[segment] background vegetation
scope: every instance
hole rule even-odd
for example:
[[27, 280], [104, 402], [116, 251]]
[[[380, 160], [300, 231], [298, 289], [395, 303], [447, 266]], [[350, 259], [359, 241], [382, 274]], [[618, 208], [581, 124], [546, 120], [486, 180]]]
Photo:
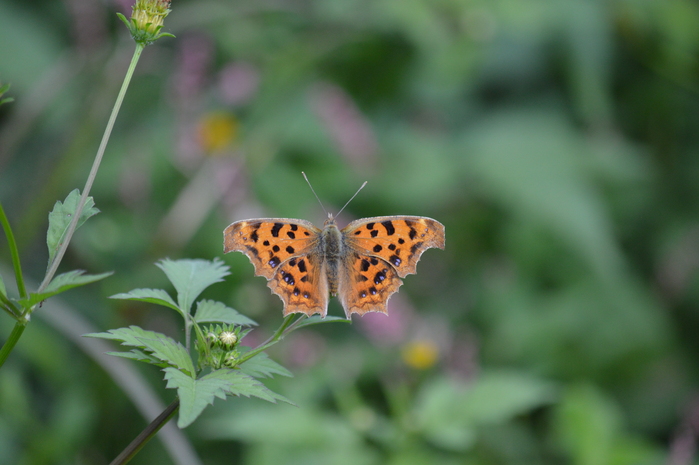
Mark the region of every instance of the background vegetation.
[[[304, 218], [320, 225], [325, 217], [299, 172], [305, 171], [329, 211], [337, 211], [365, 179], [370, 183], [340, 217], [340, 224], [365, 216], [407, 214], [435, 217], [447, 226], [447, 251], [430, 250], [390, 304], [390, 316], [370, 315], [348, 324], [321, 325], [296, 332], [269, 353], [296, 375], [270, 384], [300, 407], [243, 399], [220, 400], [182, 434], [171, 427], [142, 451], [132, 463], [355, 464], [696, 464], [694, 452], [699, 422], [699, 337], [699, 4], [690, 0], [527, 1], [497, 0], [406, 0], [176, 1], [163, 29], [176, 35], [145, 49], [92, 193], [101, 212], [78, 231], [62, 268], [115, 275], [44, 304], [0, 373], [0, 462], [7, 464], [108, 463], [173, 397], [155, 368], [113, 361], [99, 354], [115, 348], [79, 335], [133, 324], [181, 338], [175, 314], [149, 305], [106, 298], [139, 287], [164, 287], [168, 283], [153, 263], [162, 258], [221, 258], [222, 229], [232, 221], [261, 216]], [[40, 278], [45, 268], [47, 214], [55, 202], [83, 183], [134, 46], [114, 12], [128, 13], [131, 1], [63, 0], [5, 0], [0, 3], [0, 83], [10, 82], [14, 102], [0, 107], [0, 198], [14, 227], [27, 273]], [[241, 253], [223, 257], [233, 275], [203, 296], [222, 301], [263, 324], [246, 338], [260, 342], [280, 323], [282, 306]], [[0, 273], [10, 285], [10, 265], [4, 238], [0, 250]], [[5, 338], [14, 322], [0, 318], [0, 337]], [[338, 302], [331, 302], [330, 314], [342, 315]]]

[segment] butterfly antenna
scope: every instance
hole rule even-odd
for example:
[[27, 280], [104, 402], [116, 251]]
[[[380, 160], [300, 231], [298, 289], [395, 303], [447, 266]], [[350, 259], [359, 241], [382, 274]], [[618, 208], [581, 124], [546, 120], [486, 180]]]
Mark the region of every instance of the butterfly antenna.
[[325, 212], [327, 216], [328, 214], [327, 210], [324, 207], [320, 199], [313, 188], [305, 173], [302, 170], [302, 174], [304, 178], [308, 184], [312, 192], [318, 201], [320, 205], [324, 212]]
[[347, 202], [342, 208], [335, 216], [339, 216], [339, 215], [347, 206], [357, 195], [360, 191], [364, 188], [368, 181], [364, 181], [364, 182], [356, 192]]

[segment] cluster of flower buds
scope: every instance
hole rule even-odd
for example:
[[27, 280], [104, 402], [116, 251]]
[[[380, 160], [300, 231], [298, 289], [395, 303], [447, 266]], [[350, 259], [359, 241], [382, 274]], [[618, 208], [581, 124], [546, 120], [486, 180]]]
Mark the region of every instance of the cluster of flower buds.
[[172, 34], [160, 32], [163, 26], [164, 19], [170, 12], [170, 0], [137, 0], [132, 9], [132, 13], [130, 21], [125, 18], [122, 14], [117, 13], [118, 17], [125, 23], [135, 41], [140, 44], [145, 46], [164, 36], [170, 37], [174, 37]]
[[209, 366], [215, 369], [225, 366], [231, 368], [236, 368], [240, 354], [237, 348], [240, 341], [250, 330], [242, 330], [242, 328], [232, 325], [217, 325], [204, 328], [204, 341], [198, 341], [199, 357], [199, 366]]

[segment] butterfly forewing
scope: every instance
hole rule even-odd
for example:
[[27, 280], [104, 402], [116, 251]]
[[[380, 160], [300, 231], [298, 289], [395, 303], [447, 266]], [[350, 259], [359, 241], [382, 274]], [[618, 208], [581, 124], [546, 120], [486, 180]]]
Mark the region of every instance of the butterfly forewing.
[[445, 244], [444, 227], [441, 223], [430, 218], [411, 216], [389, 216], [362, 219], [352, 222], [342, 231], [346, 241], [349, 245], [359, 252], [367, 255], [377, 257], [391, 264], [400, 277], [416, 273], [416, 265], [422, 253], [429, 248], [435, 247], [443, 249]]
[[307, 221], [301, 220], [268, 218], [270, 219], [256, 219], [239, 221], [231, 224], [224, 231], [224, 252], [239, 251], [247, 255], [254, 267], [256, 275], [265, 277], [269, 280], [274, 277], [280, 265], [293, 257], [311, 253], [316, 245], [320, 230]]

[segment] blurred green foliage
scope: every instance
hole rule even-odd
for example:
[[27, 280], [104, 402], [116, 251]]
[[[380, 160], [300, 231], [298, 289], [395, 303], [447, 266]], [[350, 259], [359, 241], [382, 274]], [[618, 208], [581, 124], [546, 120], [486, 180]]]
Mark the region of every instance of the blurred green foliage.
[[[446, 225], [447, 251], [429, 250], [389, 307], [391, 316], [369, 315], [350, 325], [323, 325], [296, 332], [269, 353], [296, 375], [293, 379], [272, 380], [270, 387], [298, 404], [299, 408], [244, 399], [219, 402], [185, 432], [202, 463], [289, 464], [418, 464], [571, 463], [578, 465], [693, 464], [698, 414], [699, 278], [699, 4], [690, 0], [531, 1], [423, 0], [175, 1], [163, 28], [178, 38], [160, 40], [144, 51], [91, 195], [101, 212], [78, 231], [63, 266], [95, 274], [113, 270], [113, 277], [67, 294], [61, 303], [100, 331], [133, 324], [181, 338], [174, 316], [146, 304], [109, 301], [105, 297], [139, 287], [167, 287], [152, 263], [164, 257], [213, 259], [222, 255], [222, 229], [232, 221], [259, 216], [302, 218], [321, 224], [324, 215], [299, 173], [305, 171], [329, 211], [337, 211], [365, 179], [370, 182], [340, 217], [340, 223], [366, 216], [407, 214], [434, 217]], [[11, 83], [11, 103], [0, 106], [0, 198], [11, 219], [28, 275], [41, 278], [46, 265], [45, 234], [49, 209], [84, 180], [134, 46], [114, 12], [128, 12], [128, 2], [6, 0], [0, 4], [0, 83]], [[48, 301], [0, 372], [0, 462], [10, 464], [108, 463], [146, 424], [126, 393], [76, 342], [81, 331], [59, 330]], [[233, 274], [206, 294], [263, 323], [247, 337], [264, 340], [281, 320], [281, 302], [271, 294], [243, 255], [224, 256]], [[197, 463], [168, 458], [163, 446], [154, 440], [132, 463]], [[173, 398], [151, 366], [137, 368], [166, 404]], [[0, 272], [13, 293], [6, 246], [0, 246]], [[13, 323], [3, 318], [0, 333], [4, 340]], [[340, 305], [332, 301], [329, 313], [341, 315]]]

